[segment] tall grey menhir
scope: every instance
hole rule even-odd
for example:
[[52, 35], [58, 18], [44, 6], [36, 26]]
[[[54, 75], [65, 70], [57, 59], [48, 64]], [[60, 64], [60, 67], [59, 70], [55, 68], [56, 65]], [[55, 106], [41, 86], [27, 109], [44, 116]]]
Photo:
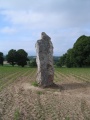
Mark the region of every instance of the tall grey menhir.
[[37, 79], [36, 79], [39, 85], [40, 86], [45, 87], [53, 85], [54, 76], [54, 72], [53, 59], [53, 45], [51, 41], [51, 38], [44, 32], [42, 32], [41, 34], [41, 38], [39, 41], [38, 39], [35, 46], [36, 48], [37, 57], [36, 60], [38, 69], [37, 72]]

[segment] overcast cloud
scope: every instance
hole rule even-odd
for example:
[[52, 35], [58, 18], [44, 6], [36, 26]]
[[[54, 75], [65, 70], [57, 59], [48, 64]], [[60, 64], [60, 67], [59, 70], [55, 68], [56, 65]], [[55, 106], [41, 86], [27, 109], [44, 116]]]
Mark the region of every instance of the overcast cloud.
[[40, 37], [41, 32], [45, 32], [51, 37], [54, 47], [54, 55], [59, 55], [59, 56], [65, 53], [68, 49], [73, 47], [73, 45], [79, 36], [83, 35], [90, 35], [90, 13], [89, 15], [90, 7], [90, 0], [45, 0], [47, 1], [39, 0], [0, 0], [0, 51], [5, 53], [6, 54], [11, 48], [16, 49], [16, 50], [21, 48], [26, 50], [27, 51], [29, 55], [34, 55], [36, 54], [35, 49], [35, 44], [36, 42]]

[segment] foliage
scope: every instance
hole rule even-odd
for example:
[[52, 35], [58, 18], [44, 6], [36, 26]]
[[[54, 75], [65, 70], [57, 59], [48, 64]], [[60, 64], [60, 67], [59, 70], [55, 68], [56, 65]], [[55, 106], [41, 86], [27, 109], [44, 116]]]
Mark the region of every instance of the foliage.
[[11, 64], [13, 67], [16, 63], [17, 59], [17, 54], [16, 50], [12, 49], [8, 52], [8, 53], [6, 57], [7, 62]]
[[74, 48], [76, 59], [75, 57], [77, 65], [77, 66], [81, 67], [86, 66], [90, 66], [90, 37], [88, 37], [84, 35], [82, 36], [81, 37], [77, 39], [76, 43], [74, 45], [73, 50]]
[[32, 67], [36, 67], [37, 66], [36, 62], [36, 58], [32, 59], [29, 61], [29, 66]]
[[64, 66], [71, 67], [89, 67], [90, 65], [90, 37], [88, 37], [84, 35], [80, 37], [79, 37], [75, 43], [74, 44], [73, 48], [68, 50], [67, 53], [60, 57], [60, 62], [61, 66], [66, 65]]
[[59, 61], [57, 62], [56, 63], [55, 65], [58, 67], [61, 67], [61, 65]]
[[53, 56], [54, 65], [56, 65], [59, 61], [60, 57], [58, 56]]
[[59, 61], [61, 66], [65, 66], [66, 62], [66, 58], [67, 54], [65, 53], [66, 54], [62, 54], [64, 55], [60, 57], [60, 61]]
[[0, 52], [0, 63], [3, 67], [4, 56], [3, 58], [3, 54], [4, 53]]
[[16, 64], [23, 67], [26, 65], [27, 65], [27, 61], [28, 61], [27, 55], [28, 55], [25, 50], [21, 49], [20, 49], [17, 51], [13, 49], [11, 49], [8, 53], [6, 57], [6, 59], [8, 62], [9, 63], [13, 66]]
[[26, 51], [22, 49], [19, 49], [17, 52], [17, 65], [24, 67], [26, 64], [27, 66], [27, 59], [28, 61], [27, 55], [28, 55]]

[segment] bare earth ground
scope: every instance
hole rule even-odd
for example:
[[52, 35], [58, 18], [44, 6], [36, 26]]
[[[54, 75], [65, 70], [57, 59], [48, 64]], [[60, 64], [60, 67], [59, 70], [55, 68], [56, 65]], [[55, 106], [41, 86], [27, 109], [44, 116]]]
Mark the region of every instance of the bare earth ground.
[[[26, 77], [22, 77], [18, 79], [19, 80], [14, 82], [9, 86], [5, 88], [5, 89], [0, 92], [0, 120], [90, 120], [90, 83], [88, 83], [80, 81], [76, 81], [74, 77], [70, 76], [63, 80], [58, 82], [57, 81], [58, 87], [54, 88], [47, 88], [43, 89], [38, 87], [35, 87], [31, 85], [30, 78]], [[35, 75], [32, 79], [31, 77], [31, 81], [35, 80]], [[58, 78], [59, 79], [60, 75]]]

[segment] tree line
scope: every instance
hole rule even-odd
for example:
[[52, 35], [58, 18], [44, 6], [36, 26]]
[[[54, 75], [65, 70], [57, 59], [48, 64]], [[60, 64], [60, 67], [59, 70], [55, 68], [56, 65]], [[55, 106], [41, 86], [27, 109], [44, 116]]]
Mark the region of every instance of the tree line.
[[[67, 50], [67, 52], [61, 56], [60, 56], [59, 60], [58, 57], [54, 57], [54, 63], [55, 65], [60, 67], [64, 66], [69, 67], [90, 67], [90, 36], [87, 36], [83, 35], [79, 37], [76, 41], [73, 46], [73, 48]], [[17, 50], [17, 51], [13, 49], [11, 49], [8, 53], [5, 58], [6, 58], [7, 62], [13, 66], [16, 65], [24, 67], [24, 66], [28, 64], [28, 65], [32, 67], [36, 67], [36, 59], [28, 58], [28, 54], [25, 50], [21, 49]], [[0, 52], [0, 64], [3, 65], [4, 57], [2, 52]]]
[[62, 68], [62, 66], [71, 67], [90, 67], [90, 36], [87, 36], [83, 35], [79, 37], [76, 41], [73, 46], [74, 47], [68, 50], [67, 51], [66, 53], [62, 55], [57, 63], [57, 66], [61, 66]]
[[[17, 51], [13, 49], [11, 49], [5, 57], [6, 61], [11, 65], [13, 66], [16, 65], [24, 67], [24, 66], [28, 64], [28, 65], [32, 67], [36, 66], [36, 59], [31, 59], [31, 61], [29, 57], [28, 59], [28, 54], [25, 50], [21, 49], [17, 50]], [[0, 63], [3, 67], [4, 57], [4, 56], [2, 52], [0, 52]]]

